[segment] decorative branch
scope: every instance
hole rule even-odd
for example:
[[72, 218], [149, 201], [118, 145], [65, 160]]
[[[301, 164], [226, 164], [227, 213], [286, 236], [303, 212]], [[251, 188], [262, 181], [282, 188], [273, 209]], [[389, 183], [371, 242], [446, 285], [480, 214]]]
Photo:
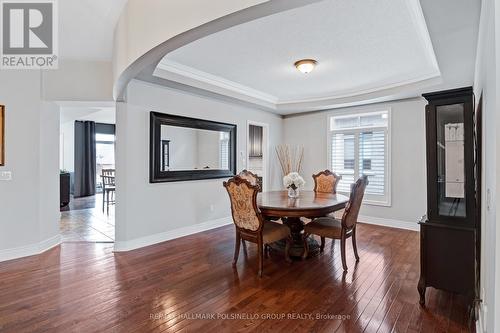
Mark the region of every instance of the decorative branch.
[[304, 146], [277, 145], [276, 150], [277, 156], [284, 176], [288, 175], [289, 173], [294, 172], [300, 173], [302, 166], [303, 159], [304, 153]]

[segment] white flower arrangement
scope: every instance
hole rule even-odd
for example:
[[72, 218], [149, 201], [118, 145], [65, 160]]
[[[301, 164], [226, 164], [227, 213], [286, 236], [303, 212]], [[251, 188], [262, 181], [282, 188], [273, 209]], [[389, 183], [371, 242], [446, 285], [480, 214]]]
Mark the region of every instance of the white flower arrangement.
[[295, 190], [299, 188], [304, 185], [305, 185], [305, 182], [303, 178], [296, 172], [292, 172], [283, 177], [283, 183], [286, 188], [291, 188]]

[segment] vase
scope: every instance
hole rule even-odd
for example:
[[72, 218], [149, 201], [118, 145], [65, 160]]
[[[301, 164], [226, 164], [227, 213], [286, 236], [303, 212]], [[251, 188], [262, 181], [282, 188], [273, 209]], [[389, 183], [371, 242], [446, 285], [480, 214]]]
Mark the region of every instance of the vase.
[[289, 189], [288, 187], [288, 197], [292, 198], [296, 198], [299, 197], [299, 189], [294, 189], [290, 187]]

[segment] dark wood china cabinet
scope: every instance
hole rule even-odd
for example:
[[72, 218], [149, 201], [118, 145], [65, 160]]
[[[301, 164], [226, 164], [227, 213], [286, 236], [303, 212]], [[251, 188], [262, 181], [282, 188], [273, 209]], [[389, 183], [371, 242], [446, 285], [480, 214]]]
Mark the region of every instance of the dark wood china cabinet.
[[426, 109], [427, 202], [427, 215], [420, 220], [421, 242], [420, 254], [421, 264], [421, 274], [418, 286], [421, 306], [425, 304], [425, 291], [428, 286], [464, 295], [471, 306], [477, 294], [475, 286], [477, 279], [478, 224], [476, 212], [475, 136], [473, 89], [469, 87], [426, 94], [422, 95], [428, 102]]

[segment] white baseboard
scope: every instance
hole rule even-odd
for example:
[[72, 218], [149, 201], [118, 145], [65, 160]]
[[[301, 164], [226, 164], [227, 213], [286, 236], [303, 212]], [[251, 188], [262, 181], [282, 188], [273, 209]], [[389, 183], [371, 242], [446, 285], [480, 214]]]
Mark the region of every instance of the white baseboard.
[[54, 247], [59, 245], [61, 242], [61, 237], [58, 233], [58, 235], [42, 241], [38, 243], [9, 249], [0, 250], [0, 262], [20, 258], [35, 255], [42, 253]]
[[205, 222], [160, 233], [138, 238], [127, 241], [115, 241], [114, 250], [116, 252], [123, 252], [132, 250], [178, 238], [216, 228], [230, 224], [232, 224], [232, 216], [218, 219]]
[[389, 219], [377, 217], [364, 216], [360, 215], [358, 218], [358, 221], [364, 223], [377, 225], [395, 228], [410, 230], [415, 231], [419, 231], [419, 227], [417, 222], [411, 222], [399, 220]]

